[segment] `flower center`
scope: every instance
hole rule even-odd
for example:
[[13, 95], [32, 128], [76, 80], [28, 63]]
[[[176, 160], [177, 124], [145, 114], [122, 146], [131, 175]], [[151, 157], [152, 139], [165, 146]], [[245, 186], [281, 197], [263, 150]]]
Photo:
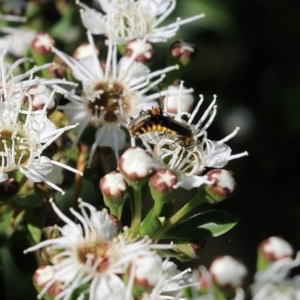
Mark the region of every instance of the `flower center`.
[[22, 128], [15, 126], [11, 127], [5, 128], [0, 128], [0, 159], [1, 167], [3, 167], [6, 172], [18, 169], [18, 165], [25, 164], [30, 158], [33, 150], [29, 142], [30, 140], [27, 133]]
[[78, 250], [78, 260], [86, 266], [91, 267], [96, 271], [99, 272], [103, 272], [107, 270], [109, 267], [115, 255], [113, 250], [110, 244], [106, 243], [92, 242], [90, 242], [80, 246]]
[[203, 170], [203, 150], [200, 145], [196, 145], [193, 147], [185, 147], [178, 144], [174, 141], [168, 141], [164, 143], [161, 143], [155, 151], [158, 156], [160, 156], [163, 161], [168, 167], [168, 168], [172, 170], [178, 174], [184, 174], [188, 176], [200, 174]]
[[95, 91], [94, 95], [93, 100], [89, 102], [89, 108], [94, 116], [100, 117], [99, 116], [102, 110], [104, 113], [104, 120], [108, 122], [114, 122], [118, 119], [117, 115], [119, 112], [119, 107], [124, 99], [124, 89], [121, 84], [117, 82], [112, 83], [99, 83], [94, 87]]

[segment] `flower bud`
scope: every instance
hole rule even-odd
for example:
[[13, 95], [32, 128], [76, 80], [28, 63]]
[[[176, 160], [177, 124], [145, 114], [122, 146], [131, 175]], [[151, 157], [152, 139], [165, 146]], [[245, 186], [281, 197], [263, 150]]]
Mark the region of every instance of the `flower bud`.
[[222, 169], [216, 169], [207, 173], [207, 179], [213, 182], [212, 186], [207, 184], [204, 185], [205, 191], [207, 194], [206, 200], [210, 203], [214, 204], [226, 199], [227, 198], [232, 194], [234, 190], [236, 185], [233, 176], [232, 172]]
[[[127, 184], [122, 174], [114, 171], [104, 176], [100, 181], [100, 188], [103, 194], [105, 203], [109, 208], [113, 207], [115, 210], [115, 208], [120, 206], [124, 204], [125, 198], [125, 193], [127, 189]], [[116, 213], [114, 212], [112, 211], [112, 213]]]
[[119, 169], [125, 178], [129, 185], [135, 185], [144, 184], [147, 179], [151, 176], [154, 171], [154, 162], [152, 156], [147, 152], [141, 148], [135, 147], [131, 147], [124, 152], [119, 161]]
[[179, 242], [174, 244], [173, 250], [177, 252], [180, 255], [176, 255], [176, 258], [181, 261], [187, 261], [198, 258], [202, 257], [205, 253], [205, 250], [206, 242], [203, 238], [199, 240], [183, 240]]
[[27, 91], [23, 100], [24, 104], [28, 107], [32, 104], [32, 110], [34, 111], [43, 109], [46, 104], [47, 106], [47, 112], [51, 113], [52, 112], [53, 112], [56, 106], [56, 104], [52, 94], [52, 90], [48, 87], [45, 85], [39, 84], [41, 85], [34, 85], [30, 87]]
[[157, 255], [153, 254], [148, 256], [138, 257], [133, 259], [130, 268], [130, 272], [133, 272], [134, 276], [134, 280], [133, 295], [136, 297], [140, 295], [145, 291], [150, 290], [155, 286], [160, 279], [163, 274], [162, 263], [162, 259]]
[[150, 179], [149, 184], [152, 196], [155, 201], [160, 201], [164, 203], [169, 201], [173, 199], [172, 198], [173, 187], [177, 182], [177, 177], [176, 173], [171, 170], [159, 169]]
[[[41, 291], [53, 277], [55, 273], [52, 266], [40, 266], [36, 271], [33, 277], [33, 282], [38, 292], [42, 292]], [[55, 281], [47, 290], [47, 299], [53, 299], [64, 290], [67, 286], [62, 282]]]
[[97, 57], [100, 53], [99, 48], [95, 47], [97, 46], [94, 47], [88, 43], [84, 43], [75, 49], [75, 50], [73, 54], [73, 57], [78, 60], [80, 60], [93, 55], [96, 54]]
[[53, 62], [51, 66], [49, 66], [48, 71], [49, 75], [53, 78], [63, 78], [66, 76], [66, 72], [68, 67], [64, 61], [60, 58], [56, 56], [55, 55]]
[[6, 196], [10, 197], [14, 196], [18, 193], [20, 189], [20, 185], [18, 181], [17, 182], [14, 178], [10, 178], [6, 180], [1, 182], [0, 185], [0, 194]]
[[213, 280], [218, 287], [226, 289], [235, 289], [238, 287], [242, 286], [247, 275], [247, 270], [244, 264], [230, 256], [224, 256], [214, 260], [209, 270], [209, 271], [212, 276]]
[[138, 50], [138, 52], [135, 58], [136, 61], [144, 64], [148, 63], [155, 58], [155, 50], [153, 46], [150, 42], [144, 42], [141, 40], [137, 39], [131, 41], [127, 44], [124, 56], [129, 57], [131, 57], [134, 52]]
[[52, 36], [47, 33], [39, 33], [33, 40], [31, 43], [31, 46], [34, 52], [41, 55], [47, 55], [52, 54], [52, 46], [56, 45], [55, 44], [55, 40]]
[[[175, 81], [172, 85], [168, 87], [167, 91], [167, 95], [162, 100], [163, 104], [166, 108], [166, 112], [170, 114], [174, 114], [175, 115], [183, 111], [186, 112], [191, 112], [193, 107], [194, 100], [194, 96], [192, 94], [193, 89], [188, 89], [183, 86], [181, 88], [180, 83], [180, 81]], [[164, 103], [166, 100], [166, 104]]]
[[[45, 263], [46, 264], [55, 264], [56, 261], [53, 258], [61, 251], [54, 248], [50, 246], [45, 246], [47, 247], [42, 248], [40, 253], [41, 257]], [[61, 236], [60, 232], [57, 227], [58, 226], [50, 226], [43, 228], [43, 232], [44, 238], [45, 240], [57, 238]]]
[[270, 237], [262, 242], [259, 247], [258, 250], [258, 270], [262, 270], [268, 267], [270, 264], [279, 260], [292, 257], [294, 251], [293, 250], [292, 246], [287, 242], [281, 238], [277, 237]]
[[172, 56], [179, 59], [183, 64], [187, 64], [190, 60], [190, 59], [195, 57], [197, 54], [197, 49], [196, 45], [183, 40], [179, 40], [174, 42], [173, 42], [170, 47], [170, 51]]

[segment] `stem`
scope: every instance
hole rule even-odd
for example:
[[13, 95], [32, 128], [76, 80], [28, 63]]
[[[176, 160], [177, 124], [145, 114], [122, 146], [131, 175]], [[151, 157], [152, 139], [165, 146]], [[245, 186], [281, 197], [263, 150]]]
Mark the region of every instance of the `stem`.
[[[88, 153], [88, 149], [87, 147], [83, 145], [79, 145], [78, 147], [79, 149], [79, 153], [76, 168], [83, 173], [85, 169], [86, 163], [86, 158]], [[82, 187], [83, 181], [83, 176], [79, 175], [81, 174], [76, 174], [75, 177], [75, 182], [74, 180], [75, 187], [73, 201], [73, 208], [76, 209], [78, 204], [78, 199], [80, 195]]]
[[134, 204], [133, 211], [133, 217], [132, 219], [129, 240], [131, 240], [133, 239], [139, 234], [141, 222], [141, 212], [142, 204], [141, 206], [142, 200], [142, 195], [141, 190], [142, 192], [142, 187], [140, 186], [133, 186], [133, 202], [134, 200], [133, 206]]
[[206, 202], [205, 195], [202, 189], [200, 188], [195, 196], [185, 205], [173, 215], [170, 219], [166, 221], [159, 232], [152, 237], [154, 239], [158, 239], [162, 237], [164, 232], [165, 232], [171, 228], [175, 225], [187, 214], [196, 207], [201, 204], [205, 202]]
[[118, 207], [117, 214], [116, 215], [119, 221], [120, 220], [121, 222], [121, 218], [123, 209], [124, 203]]

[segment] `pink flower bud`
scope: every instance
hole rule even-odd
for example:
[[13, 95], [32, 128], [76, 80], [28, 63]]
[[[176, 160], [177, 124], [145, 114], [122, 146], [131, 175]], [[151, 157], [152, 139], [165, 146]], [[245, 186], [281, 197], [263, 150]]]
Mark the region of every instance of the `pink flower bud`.
[[166, 112], [170, 114], [177, 114], [184, 111], [185, 112], [191, 112], [193, 107], [194, 100], [194, 96], [192, 94], [193, 90], [185, 88], [184, 86], [180, 87], [180, 81], [176, 81], [172, 84], [174, 85], [169, 86], [167, 90], [167, 94], [163, 99], [163, 104], [166, 108]]
[[34, 85], [30, 87], [27, 91], [23, 100], [25, 104], [25, 105], [29, 106], [30, 102], [32, 106], [32, 110], [36, 111], [37, 110], [42, 110], [46, 104], [47, 106], [47, 111], [51, 111], [56, 108], [56, 104], [52, 94], [52, 90], [48, 87], [45, 85], [39, 84], [41, 85]]
[[129, 181], [134, 182], [150, 177], [154, 170], [154, 162], [152, 156], [147, 152], [141, 148], [136, 147], [132, 147], [127, 150], [124, 153], [121, 157], [119, 161], [119, 168], [121, 172], [128, 182]]
[[118, 200], [122, 200], [125, 192], [127, 188], [127, 184], [122, 174], [117, 172], [111, 172], [103, 177], [100, 181], [100, 187], [102, 192], [104, 196], [117, 202]]
[[84, 43], [75, 49], [75, 50], [73, 54], [73, 57], [78, 60], [82, 59], [86, 57], [92, 56], [92, 55], [96, 54], [97, 57], [100, 53], [99, 48], [95, 47], [93, 47], [88, 43]]
[[162, 260], [159, 256], [155, 255], [152, 254], [152, 255], [141, 257], [134, 258], [132, 261], [131, 268], [130, 267], [131, 272], [134, 272], [135, 284], [139, 286], [139, 288], [149, 289], [150, 288], [154, 287], [161, 277], [163, 272], [162, 269]]
[[293, 254], [293, 249], [291, 245], [287, 242], [281, 238], [277, 237], [270, 237], [264, 241], [260, 244], [259, 248], [263, 256], [268, 262], [272, 262], [283, 259], [284, 258], [291, 257]]
[[173, 42], [170, 47], [170, 51], [172, 56], [177, 58], [181, 60], [188, 60], [191, 58], [195, 57], [197, 53], [197, 49], [196, 45], [183, 40], [180, 40]]
[[176, 173], [171, 170], [160, 169], [150, 178], [150, 182], [153, 188], [157, 191], [161, 193], [167, 193], [172, 191], [173, 190], [173, 186], [177, 183], [177, 177]]
[[211, 203], [215, 203], [221, 201], [225, 199], [232, 194], [234, 190], [236, 185], [232, 172], [227, 170], [221, 169], [216, 169], [207, 173], [208, 180], [213, 182], [213, 184], [211, 185], [207, 185], [206, 184], [205, 189], [208, 194], [210, 198], [209, 202]]
[[134, 51], [138, 51], [135, 58], [136, 61], [145, 64], [151, 61], [155, 56], [155, 50], [153, 46], [150, 42], [144, 42], [141, 40], [137, 39], [131, 41], [127, 44], [124, 56], [129, 57], [130, 57], [136, 52]]
[[214, 260], [209, 270], [215, 283], [222, 288], [230, 288], [234, 289], [243, 285], [245, 279], [247, 275], [247, 270], [244, 264], [230, 256], [224, 256]]
[[53, 37], [47, 33], [39, 33], [34, 39], [31, 43], [31, 46], [34, 51], [39, 54], [43, 55], [47, 55], [52, 53], [52, 46], [56, 45], [55, 44], [55, 41]]

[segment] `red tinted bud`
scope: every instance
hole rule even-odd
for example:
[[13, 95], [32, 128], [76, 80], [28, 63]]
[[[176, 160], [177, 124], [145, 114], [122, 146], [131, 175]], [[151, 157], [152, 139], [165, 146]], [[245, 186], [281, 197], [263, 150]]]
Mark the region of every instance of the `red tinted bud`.
[[138, 51], [138, 52], [135, 58], [136, 61], [145, 64], [151, 61], [155, 56], [155, 50], [153, 46], [150, 42], [144, 42], [141, 40], [132, 40], [127, 44], [124, 56], [129, 57], [130, 57], [136, 52], [134, 51]]
[[152, 156], [147, 152], [141, 148], [135, 147], [131, 147], [123, 153], [119, 161], [119, 167], [120, 171], [123, 175], [127, 181], [127, 182], [136, 183], [141, 180], [150, 177], [154, 170], [154, 162]]
[[67, 66], [64, 61], [60, 58], [59, 57], [55, 57], [53, 63], [48, 69], [50, 76], [54, 78], [64, 78], [66, 75]]
[[195, 44], [190, 43], [183, 40], [178, 40], [171, 44], [170, 49], [171, 54], [172, 56], [180, 59], [181, 60], [188, 60], [196, 56], [197, 52], [197, 48]]
[[31, 43], [31, 46], [34, 51], [39, 54], [44, 55], [52, 54], [52, 46], [56, 45], [55, 44], [55, 41], [53, 37], [47, 33], [39, 33], [34, 39]]
[[284, 258], [291, 257], [293, 254], [293, 249], [291, 245], [287, 242], [281, 238], [277, 237], [271, 237], [261, 243], [259, 247], [260, 250], [262, 255], [266, 261], [271, 262], [272, 262], [283, 259]]
[[207, 173], [208, 180], [212, 181], [214, 183], [211, 185], [207, 185], [206, 184], [205, 189], [208, 195], [207, 200], [211, 203], [216, 203], [221, 201], [227, 198], [232, 194], [234, 190], [236, 185], [233, 176], [232, 172], [227, 170], [221, 169], [216, 169]]
[[92, 55], [96, 54], [97, 57], [100, 53], [99, 49], [97, 47], [93, 47], [88, 43], [84, 43], [77, 47], [73, 54], [73, 57], [78, 60], [82, 59], [86, 57], [92, 56]]
[[246, 268], [243, 263], [237, 260], [230, 256], [224, 256], [214, 260], [209, 270], [215, 283], [222, 288], [234, 289], [243, 285], [245, 279], [248, 273]]
[[167, 193], [172, 191], [173, 190], [173, 186], [177, 183], [177, 177], [176, 173], [171, 170], [160, 169], [150, 178], [150, 182], [151, 182], [153, 188], [157, 191], [161, 193]]

